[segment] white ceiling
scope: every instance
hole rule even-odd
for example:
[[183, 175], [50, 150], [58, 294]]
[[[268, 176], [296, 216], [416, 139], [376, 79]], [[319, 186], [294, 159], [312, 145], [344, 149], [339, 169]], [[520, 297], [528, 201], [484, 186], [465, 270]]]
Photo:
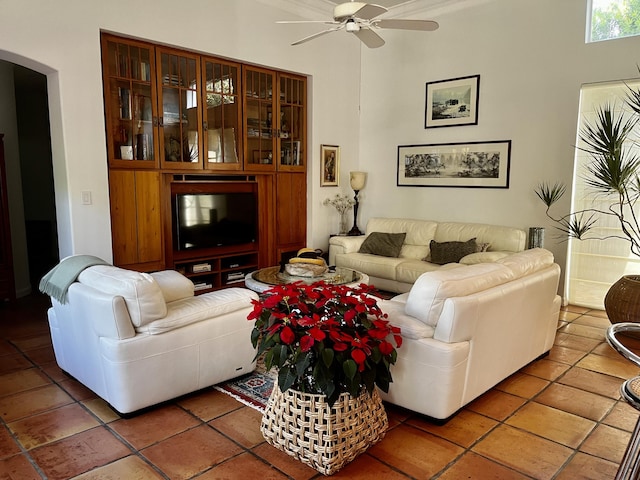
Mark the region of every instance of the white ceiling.
[[[366, 2], [380, 5], [389, 8], [389, 12], [384, 17], [391, 18], [421, 16], [432, 14], [441, 14], [492, 1], [494, 0], [370, 0], [370, 2]], [[330, 15], [335, 5], [350, 1], [348, 0], [256, 0], [283, 9], [307, 18], [315, 18], [320, 14]]]
[[[383, 6], [389, 8], [404, 4], [414, 3], [417, 0], [372, 0], [366, 3], [371, 3]], [[331, 3], [339, 4], [344, 2], [339, 0], [331, 0]], [[346, 2], [347, 0], [343, 0]]]

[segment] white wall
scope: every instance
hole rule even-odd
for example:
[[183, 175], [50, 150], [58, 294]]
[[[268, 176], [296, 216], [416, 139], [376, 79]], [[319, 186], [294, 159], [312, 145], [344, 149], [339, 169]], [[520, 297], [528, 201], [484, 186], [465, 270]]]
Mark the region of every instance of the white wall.
[[[0, 59], [20, 64], [47, 75], [60, 251], [61, 257], [77, 253], [93, 254], [108, 260], [112, 260], [109, 212], [105, 132], [102, 90], [99, 32], [103, 30], [247, 62], [310, 75], [313, 98], [310, 105], [309, 142], [309, 218], [308, 237], [311, 245], [320, 238], [324, 243], [332, 228], [332, 220], [317, 213], [326, 194], [320, 190], [320, 143], [338, 144], [343, 147], [343, 178], [358, 158], [358, 118], [360, 46], [356, 39], [330, 36], [296, 47], [290, 47], [291, 42], [320, 29], [316, 26], [276, 25], [275, 20], [294, 19], [293, 15], [254, 0], [191, 0], [179, 3], [168, 0], [111, 0], [107, 2], [64, 0], [53, 2], [46, 0], [4, 0], [0, 7]], [[93, 205], [81, 205], [81, 191], [92, 191]]]
[[[587, 0], [489, 0], [459, 11], [417, 15], [413, 18], [434, 18], [442, 25], [437, 32], [383, 31], [386, 45], [378, 50], [361, 49], [358, 40], [341, 31], [294, 48], [289, 43], [316, 31], [315, 25], [275, 25], [276, 20], [296, 18], [273, 7], [275, 0], [190, 0], [180, 4], [167, 0], [115, 0], [91, 3], [84, 0], [3, 0], [0, 9], [0, 58], [27, 66], [48, 75], [56, 197], [61, 254], [88, 253], [111, 259], [111, 250], [99, 39], [101, 29], [185, 48], [310, 75], [311, 102], [309, 139], [308, 243], [315, 248], [326, 248], [328, 234], [335, 231], [339, 219], [333, 208], [322, 206], [322, 200], [337, 193], [352, 193], [348, 183], [349, 170], [366, 170], [370, 176], [361, 194], [360, 229], [371, 216], [396, 216], [503, 224], [525, 228], [540, 225], [551, 227], [533, 190], [541, 180], [571, 181], [580, 85], [587, 83], [636, 77], [640, 37], [584, 45]], [[512, 139], [510, 189], [413, 188], [396, 186], [397, 145], [401, 145]], [[424, 130], [425, 82], [475, 74], [481, 74], [479, 125]], [[341, 145], [340, 186], [320, 188], [319, 156], [321, 144]], [[555, 242], [548, 230], [546, 244], [564, 266], [567, 246]], [[80, 205], [82, 190], [92, 190], [93, 206]]]
[[[440, 29], [432, 33], [382, 32], [388, 43], [380, 49], [363, 51], [360, 138], [361, 148], [359, 169], [369, 171], [368, 184], [362, 194], [361, 223], [371, 216], [403, 216], [416, 218], [500, 224], [527, 229], [531, 226], [547, 226], [546, 247], [553, 251], [560, 266], [566, 263], [566, 243], [558, 242], [534, 190], [539, 182], [560, 180], [571, 186], [580, 86], [585, 83], [636, 77], [640, 37], [584, 45], [587, 0], [495, 0], [466, 10], [432, 17], [440, 23]], [[497, 140], [512, 139], [510, 189], [396, 187], [397, 145]], [[429, 129], [424, 129], [425, 82], [480, 74], [479, 125]], [[559, 210], [570, 208], [568, 194]]]

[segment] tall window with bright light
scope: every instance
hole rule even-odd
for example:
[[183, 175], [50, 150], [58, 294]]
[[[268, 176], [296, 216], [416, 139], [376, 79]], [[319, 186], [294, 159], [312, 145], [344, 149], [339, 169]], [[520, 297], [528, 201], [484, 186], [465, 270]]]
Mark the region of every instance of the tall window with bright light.
[[629, 36], [640, 35], [640, 0], [589, 0], [590, 9], [589, 22], [590, 26], [588, 38], [588, 41], [593, 42]]

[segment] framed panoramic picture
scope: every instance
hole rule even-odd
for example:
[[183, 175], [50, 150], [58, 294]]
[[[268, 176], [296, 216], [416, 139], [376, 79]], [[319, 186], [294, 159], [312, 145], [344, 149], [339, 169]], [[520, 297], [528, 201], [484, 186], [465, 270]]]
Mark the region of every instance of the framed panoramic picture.
[[397, 186], [442, 187], [466, 187], [509, 188], [510, 157], [511, 151], [511, 140], [496, 141], [418, 145], [398, 145]]
[[340, 147], [333, 145], [321, 145], [321, 186], [339, 186], [339, 155]]
[[426, 83], [425, 122], [425, 128], [431, 128], [468, 125], [477, 125], [478, 121], [479, 87], [480, 74], [459, 78], [430, 82]]

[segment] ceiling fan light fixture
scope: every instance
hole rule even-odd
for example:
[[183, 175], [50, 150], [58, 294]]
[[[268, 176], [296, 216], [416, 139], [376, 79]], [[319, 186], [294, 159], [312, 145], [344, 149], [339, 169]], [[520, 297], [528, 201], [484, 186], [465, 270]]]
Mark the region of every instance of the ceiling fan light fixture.
[[349, 19], [346, 23], [345, 28], [347, 32], [356, 32], [360, 30], [360, 25], [352, 19]]

